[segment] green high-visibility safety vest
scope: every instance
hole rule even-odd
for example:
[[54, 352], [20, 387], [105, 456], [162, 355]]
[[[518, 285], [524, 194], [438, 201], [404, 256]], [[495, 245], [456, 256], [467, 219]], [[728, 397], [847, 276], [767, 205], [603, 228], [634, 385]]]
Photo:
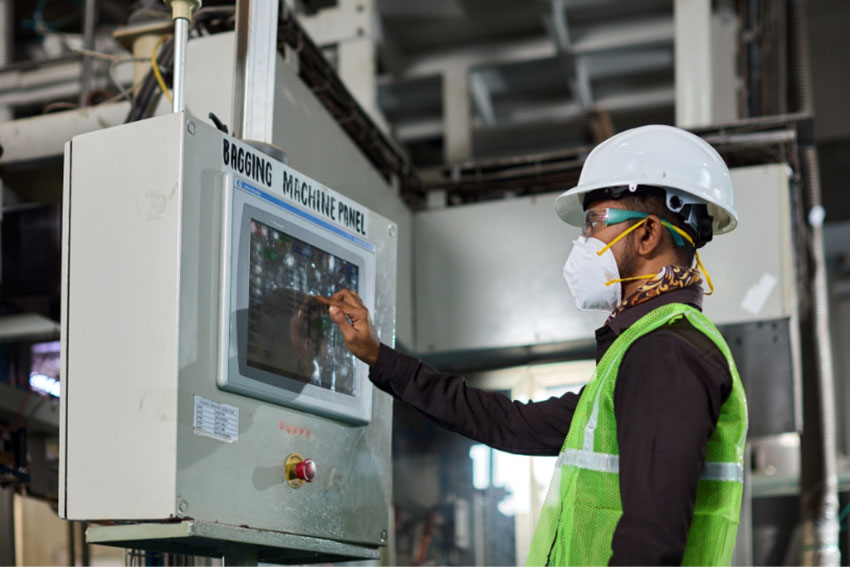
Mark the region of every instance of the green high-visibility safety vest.
[[629, 347], [642, 336], [685, 317], [694, 328], [702, 332], [715, 343], [726, 358], [733, 381], [731, 393], [721, 408], [715, 431], [707, 442], [706, 461], [697, 489], [693, 518], [689, 529], [683, 561], [685, 565], [730, 565], [736, 538], [743, 492], [744, 450], [747, 428], [747, 409], [744, 391], [728, 346], [714, 325], [698, 310], [684, 304], [672, 303], [653, 310], [625, 330], [606, 351], [582, 394], [571, 423], [533, 538], [527, 565], [607, 565], [612, 554], [611, 545], [614, 532], [622, 513], [619, 485], [619, 455], [614, 407], [614, 392], [619, 367]]

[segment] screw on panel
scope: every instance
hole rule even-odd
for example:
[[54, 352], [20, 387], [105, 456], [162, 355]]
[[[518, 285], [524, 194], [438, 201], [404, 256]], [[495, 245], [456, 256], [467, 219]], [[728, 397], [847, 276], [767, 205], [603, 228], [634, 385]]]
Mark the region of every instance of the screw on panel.
[[382, 542], [385, 542], [387, 538], [388, 534], [387, 530], [385, 529], [381, 531], [380, 538]]
[[388, 229], [388, 233], [390, 237], [394, 237], [396, 234], [397, 230], [395, 225], [390, 225]]
[[194, 135], [196, 130], [195, 122], [191, 121], [190, 120], [187, 124], [187, 130], [190, 135]]
[[182, 513], [186, 513], [188, 510], [188, 503], [184, 500], [180, 500], [178, 504], [178, 510]]

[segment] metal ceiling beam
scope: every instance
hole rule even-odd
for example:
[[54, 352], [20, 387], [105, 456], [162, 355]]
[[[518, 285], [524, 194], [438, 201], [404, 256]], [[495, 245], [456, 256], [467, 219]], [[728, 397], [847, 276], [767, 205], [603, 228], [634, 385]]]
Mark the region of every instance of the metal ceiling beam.
[[[583, 115], [583, 110], [577, 102], [562, 102], [546, 104], [525, 104], [518, 102], [514, 111], [504, 111], [498, 122], [493, 126], [486, 125], [483, 120], [472, 121], [473, 130], [486, 130], [490, 131], [519, 126], [531, 126], [555, 122], [569, 122]], [[675, 93], [673, 87], [660, 87], [636, 91], [621, 95], [609, 95], [596, 99], [595, 110], [615, 113], [663, 107], [672, 107], [675, 100]], [[436, 139], [443, 135], [443, 120], [439, 118], [397, 121], [392, 128], [396, 139], [405, 143]]]
[[573, 38], [573, 53], [578, 54], [594, 53], [627, 48], [644, 45], [673, 43], [675, 35], [673, 20], [672, 16], [657, 17], [602, 24], [584, 30], [581, 34]]
[[554, 43], [558, 54], [558, 58], [565, 72], [567, 84], [574, 98], [585, 111], [593, 107], [593, 97], [587, 65], [583, 58], [575, 56], [572, 50], [566, 13], [565, 0], [550, 0], [549, 7], [549, 13], [544, 15], [544, 24]]
[[[615, 112], [631, 111], [668, 106], [673, 106], [675, 99], [675, 93], [673, 87], [657, 87], [616, 95], [611, 95], [600, 97], [596, 100], [595, 109], [600, 111]], [[530, 124], [578, 118], [584, 110], [577, 102], [567, 103], [538, 104], [532, 105], [518, 104], [514, 112], [506, 112], [503, 123], [507, 125]]]
[[488, 86], [479, 72], [472, 72], [469, 77], [470, 85], [470, 91], [474, 102], [484, 124], [488, 126], [492, 126], [496, 124], [496, 118]]
[[555, 57], [556, 49], [549, 38], [542, 37], [529, 40], [479, 44], [458, 49], [435, 52], [426, 56], [411, 59], [403, 74], [405, 78], [421, 77], [441, 74], [446, 68], [460, 64], [470, 67], [490, 65], [498, 63], [510, 63], [530, 61]]
[[[470, 67], [517, 63], [554, 58], [558, 52], [550, 37], [540, 37], [527, 40], [481, 44], [455, 49], [439, 51], [421, 57], [411, 58], [403, 74], [404, 78], [422, 77], [441, 74], [446, 68], [461, 64]], [[570, 49], [574, 55], [586, 55], [653, 45], [673, 45], [674, 29], [673, 21], [672, 17], [645, 18], [637, 21], [609, 23], [591, 28], [571, 38]]]
[[[628, 51], [610, 52], [589, 55], [582, 58], [586, 63], [590, 79], [601, 79], [618, 76], [636, 75], [649, 71], [672, 69], [674, 62], [672, 46], [660, 46], [653, 48], [647, 48]], [[427, 104], [432, 100], [429, 93], [421, 88], [410, 88], [407, 84], [413, 82], [419, 83], [429, 79], [420, 77], [399, 80], [384, 74], [378, 80], [382, 108], [388, 112], [403, 112], [406, 108], [417, 107]], [[473, 71], [484, 83], [492, 99], [493, 95], [506, 93], [510, 90], [499, 68], [491, 67]]]
[[655, 48], [651, 47], [626, 51], [607, 52], [587, 55], [582, 58], [586, 62], [591, 79], [599, 79], [618, 76], [639, 74], [646, 71], [673, 69], [674, 59], [672, 46], [660, 46]]
[[312, 15], [300, 14], [296, 18], [317, 45], [324, 47], [358, 39], [364, 37], [374, 37], [376, 26], [379, 22], [378, 18], [374, 17], [374, 7], [372, 1], [356, 2], [349, 0], [339, 1], [335, 7], [325, 8]]
[[437, 139], [442, 137], [444, 124], [441, 118], [412, 120], [395, 123], [392, 129], [394, 138], [399, 141], [405, 143]]
[[452, 20], [460, 20], [467, 15], [462, 3], [457, 0], [430, 0], [426, 2], [419, 0], [386, 0], [378, 2], [378, 7], [382, 16], [392, 17], [413, 18], [421, 17], [430, 18], [437, 17]]

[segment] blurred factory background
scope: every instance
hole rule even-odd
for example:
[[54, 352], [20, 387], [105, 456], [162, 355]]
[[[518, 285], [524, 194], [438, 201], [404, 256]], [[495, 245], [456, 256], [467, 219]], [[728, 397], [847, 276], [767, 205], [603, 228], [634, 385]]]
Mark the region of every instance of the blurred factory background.
[[[272, 54], [272, 73], [247, 86], [266, 95], [268, 139], [286, 153], [289, 166], [377, 213], [397, 226], [397, 282], [392, 311], [396, 346], [442, 369], [459, 371], [473, 384], [525, 401], [578, 390], [593, 372], [593, 331], [603, 319], [575, 309], [560, 272], [574, 235], [552, 213], [553, 196], [576, 182], [584, 159], [593, 146], [621, 130], [654, 122], [689, 129], [713, 144], [733, 169], [740, 228], [712, 243], [703, 255], [719, 290], [705, 305], [733, 349], [748, 393], [751, 419], [745, 499], [735, 564], [800, 564], [808, 527], [826, 522], [840, 531], [841, 565], [850, 565], [850, 416], [850, 198], [850, 4], [842, 0], [289, 0], [279, 3], [251, 0], [251, 29], [235, 32], [238, 7], [233, 1], [207, 0], [193, 15], [186, 55], [186, 108], [199, 122], [236, 129], [233, 98], [246, 74], [233, 63]], [[0, 0], [0, 184], [2, 188], [0, 325], [0, 565], [219, 564], [199, 553], [86, 543], [86, 523], [59, 519], [60, 327], [62, 320], [63, 181], [67, 173], [65, 144], [75, 136], [171, 113], [160, 83], [171, 87], [175, 57], [170, 8], [157, 0]], [[392, 403], [391, 502], [381, 558], [363, 564], [448, 565], [513, 565], [524, 562], [555, 459], [509, 455], [439, 429], [410, 406]], [[132, 171], [156, 171], [162, 164], [148, 161]], [[141, 157], [154, 143], [147, 139], [137, 147]], [[140, 290], [124, 289], [128, 305]]]

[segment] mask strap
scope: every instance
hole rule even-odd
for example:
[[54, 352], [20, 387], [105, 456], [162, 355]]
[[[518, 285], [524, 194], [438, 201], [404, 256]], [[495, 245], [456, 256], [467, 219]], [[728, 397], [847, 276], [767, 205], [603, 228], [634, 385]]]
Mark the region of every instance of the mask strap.
[[611, 280], [606, 282], [605, 285], [609, 286], [615, 283], [630, 281], [639, 280], [643, 279], [644, 280], [648, 280], [654, 278], [659, 274], [656, 273], [654, 274], [649, 274]]
[[647, 221], [648, 217], [638, 222], [628, 229], [624, 231], [616, 237], [609, 243], [596, 253], [600, 256], [614, 245], [621, 239]]
[[[698, 268], [701, 270], [705, 277], [710, 290], [704, 295], [709, 295], [713, 294], [715, 289], [712, 281], [700, 258], [699, 254], [695, 249], [695, 257]], [[682, 236], [693, 246], [694, 242], [690, 235], [678, 227], [662, 220], [662, 223], [670, 229], [675, 231]]]
[[[600, 256], [609, 249], [621, 239], [644, 223], [649, 218], [645, 218], [620, 234], [596, 254]], [[696, 250], [695, 251], [695, 258], [699, 269], [704, 274], [710, 290], [704, 295], [710, 295], [714, 293], [715, 289], [712, 281]], [[671, 230], [685, 238], [690, 244], [696, 248], [692, 237], [680, 228], [666, 221], [661, 220], [662, 224]], [[623, 281], [630, 281], [640, 279], [651, 279], [658, 274], [649, 274], [651, 275], [636, 276], [627, 278], [611, 280], [606, 282], [606, 286]]]
[[704, 274], [710, 289], [711, 290], [705, 294], [710, 295], [714, 293], [714, 287], [711, 279], [706, 269], [700, 259], [698, 252], [695, 251], [695, 255], [696, 261], [698, 266]]
[[[645, 218], [620, 234], [598, 252], [597, 255], [600, 256], [617, 242], [631, 232], [636, 229], [648, 219]], [[649, 274], [643, 275], [609, 280], [604, 284], [607, 286], [622, 282], [645, 279], [646, 280], [654, 278], [657, 274]]]

